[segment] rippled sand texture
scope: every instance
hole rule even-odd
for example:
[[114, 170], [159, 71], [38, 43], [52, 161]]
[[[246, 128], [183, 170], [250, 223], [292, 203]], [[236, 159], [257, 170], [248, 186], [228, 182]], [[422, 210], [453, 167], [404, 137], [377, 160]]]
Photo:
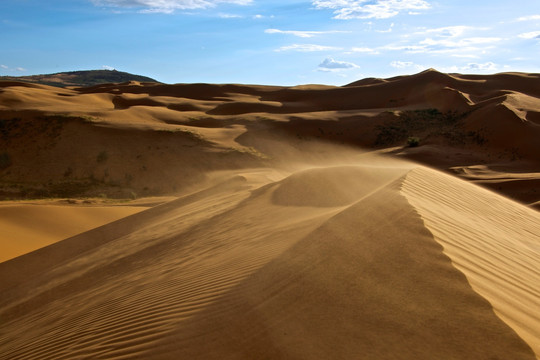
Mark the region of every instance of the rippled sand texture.
[[[82, 89], [67, 89], [0, 81], [0, 195], [2, 199], [44, 197], [65, 199], [3, 203], [0, 207], [0, 251], [7, 260], [0, 263], [0, 359], [434, 359], [477, 360], [540, 359], [540, 223], [538, 183], [540, 144], [540, 94], [537, 74], [501, 74], [489, 76], [448, 75], [429, 70], [419, 74], [388, 79], [367, 79], [342, 87], [310, 85], [289, 88], [247, 85], [125, 83], [101, 85]], [[419, 147], [406, 147], [407, 135], [419, 135]], [[106, 205], [106, 198], [140, 198]], [[166, 202], [146, 199], [156, 195], [170, 196]]]

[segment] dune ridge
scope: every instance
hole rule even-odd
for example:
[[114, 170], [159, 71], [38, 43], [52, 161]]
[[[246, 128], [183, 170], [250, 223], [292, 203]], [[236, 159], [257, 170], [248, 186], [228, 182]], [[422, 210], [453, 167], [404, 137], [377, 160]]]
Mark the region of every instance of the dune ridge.
[[[133, 81], [80, 88], [55, 88], [44, 85], [0, 81], [0, 199], [57, 199], [38, 202], [0, 204], [0, 227], [18, 230], [44, 246], [0, 263], [0, 359], [266, 359], [532, 359], [540, 359], [540, 272], [539, 165], [540, 143], [538, 74], [510, 73], [483, 75], [444, 74], [431, 69], [418, 74], [384, 79], [365, 79], [342, 87], [314, 85], [288, 87], [233, 84], [162, 84]], [[87, 203], [108, 202], [110, 197], [127, 206], [106, 210]], [[0, 245], [16, 247], [17, 235], [10, 234]], [[155, 195], [168, 195], [167, 200], [152, 200]]]
[[[83, 252], [67, 254], [53, 262], [39, 264], [36, 260], [50, 251], [46, 248], [0, 264], [0, 283], [4, 295], [0, 301], [2, 359], [136, 358], [153, 359], [180, 358], [348, 358], [451, 359], [536, 358], [530, 346], [493, 313], [492, 306], [470, 286], [464, 275], [456, 269], [416, 211], [420, 208], [411, 199], [424, 201], [427, 178], [437, 178], [438, 189], [453, 200], [462, 198], [461, 188], [455, 188], [452, 179], [401, 161], [377, 158], [356, 163], [310, 166], [291, 171], [245, 170], [227, 181], [132, 216], [130, 232], [120, 232], [122, 221], [101, 227], [101, 240]], [[59, 249], [83, 247], [88, 238], [84, 233], [54, 245]], [[36, 268], [10, 283], [9, 275], [31, 263]], [[467, 197], [485, 191], [466, 183]], [[534, 287], [527, 275], [520, 286]], [[527, 210], [532, 222], [539, 217], [536, 212]], [[510, 310], [505, 316], [512, 318], [516, 313]], [[491, 200], [499, 195], [489, 193]]]
[[[478, 188], [473, 188], [459, 180], [424, 168], [418, 168], [409, 172], [401, 190], [410, 202], [419, 212], [428, 228], [443, 247], [455, 266], [466, 275], [472, 287], [492, 304], [498, 316], [510, 325], [532, 348], [540, 358], [540, 315], [536, 312], [531, 314], [531, 309], [540, 309], [540, 273], [538, 265], [540, 261], [540, 217], [538, 213], [501, 197], [494, 197], [492, 193]], [[456, 197], [456, 192], [462, 196]]]

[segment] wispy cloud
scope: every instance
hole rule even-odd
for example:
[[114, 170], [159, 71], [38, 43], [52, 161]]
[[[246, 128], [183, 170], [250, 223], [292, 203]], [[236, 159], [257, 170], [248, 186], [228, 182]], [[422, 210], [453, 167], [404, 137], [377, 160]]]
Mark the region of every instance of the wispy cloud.
[[365, 47], [353, 47], [350, 52], [361, 53], [369, 54], [373, 55], [380, 54], [380, 52], [376, 49]]
[[531, 39], [540, 38], [540, 31], [532, 31], [534, 32], [530, 32], [519, 34], [518, 37], [525, 39]]
[[372, 18], [377, 19], [381, 19], [393, 17], [402, 12], [409, 12], [413, 10], [425, 10], [431, 7], [427, 1], [423, 0], [377, 0], [373, 1], [361, 0], [313, 0], [312, 3], [317, 9], [329, 9], [333, 10], [334, 18], [346, 20], [351, 19], [367, 19]]
[[390, 64], [392, 67], [402, 69], [400, 68], [405, 68], [413, 66], [415, 64], [412, 62], [394, 61], [393, 60]]
[[417, 64], [413, 62], [407, 61], [402, 61], [396, 60], [398, 61], [392, 61], [390, 64], [391, 67], [398, 69], [413, 69], [417, 71], [421, 71], [421, 70], [425, 69], [425, 66]]
[[318, 69], [321, 71], [341, 71], [351, 69], [359, 68], [359, 66], [351, 62], [341, 61], [335, 60], [332, 58], [328, 57], [320, 64], [319, 65]]
[[517, 21], [529, 21], [540, 20], [540, 15], [530, 15], [528, 16], [524, 16], [517, 19]]
[[272, 19], [276, 16], [272, 15], [267, 15], [257, 14], [252, 16], [253, 19], [263, 19], [268, 18]]
[[484, 63], [469, 63], [463, 66], [459, 66], [443, 67], [438, 70], [442, 70], [441, 71], [450, 73], [454, 72], [458, 72], [462, 73], [465, 72], [480, 73], [493, 72], [498, 70], [499, 66], [492, 62], [486, 62]]
[[419, 45], [425, 45], [429, 47], [437, 47], [435, 46], [450, 48], [463, 48], [470, 47], [474, 45], [487, 44], [492, 44], [500, 41], [503, 39], [496, 37], [470, 37], [456, 40], [440, 39], [427, 38], [422, 41], [420, 41]]
[[391, 23], [391, 24], [387, 30], [375, 30], [375, 32], [382, 33], [391, 33], [393, 31], [393, 27], [396, 25], [393, 23]]
[[272, 34], [287, 34], [292, 35], [303, 38], [310, 38], [319, 35], [323, 34], [342, 33], [350, 33], [350, 31], [341, 31], [337, 30], [323, 31], [305, 31], [287, 30], [271, 29], [267, 29], [266, 28], [265, 33]]
[[219, 18], [226, 19], [234, 19], [243, 18], [243, 16], [237, 14], [219, 13], [218, 16]]
[[22, 67], [18, 67], [12, 68], [6, 65], [2, 64], [0, 65], [0, 69], [1, 69], [12, 72], [24, 72], [28, 70]]
[[464, 35], [467, 31], [476, 30], [487, 30], [483, 28], [476, 28], [471, 26], [457, 25], [455, 26], [451, 26], [436, 28], [426, 29], [418, 34], [432, 34], [443, 37], [458, 37]]
[[115, 68], [111, 66], [106, 65], [102, 65], [102, 69], [107, 70], [115, 70]]
[[146, 13], [172, 13], [177, 10], [200, 9], [204, 9], [214, 7], [222, 3], [225, 3], [241, 5], [246, 5], [251, 4], [253, 0], [90, 0], [96, 5], [103, 6], [132, 8], [136, 8]]
[[466, 70], [472, 70], [489, 71], [493, 71], [497, 69], [497, 65], [492, 62], [488, 62], [484, 63], [469, 63], [461, 69]]
[[408, 36], [410, 38], [418, 38], [416, 42], [405, 44], [400, 43], [387, 45], [377, 48], [381, 50], [385, 50], [405, 52], [411, 54], [425, 53], [434, 54], [442, 54], [455, 57], [477, 58], [479, 54], [483, 53], [495, 47], [496, 44], [504, 40], [503, 38], [497, 37], [473, 36], [479, 31], [489, 30], [490, 29], [459, 25], [457, 26], [452, 26], [428, 29], [423, 29]]
[[321, 51], [338, 50], [342, 50], [342, 48], [337, 47], [327, 46], [312, 44], [292, 44], [294, 45], [283, 46], [276, 50], [277, 51], [290, 51], [311, 52]]

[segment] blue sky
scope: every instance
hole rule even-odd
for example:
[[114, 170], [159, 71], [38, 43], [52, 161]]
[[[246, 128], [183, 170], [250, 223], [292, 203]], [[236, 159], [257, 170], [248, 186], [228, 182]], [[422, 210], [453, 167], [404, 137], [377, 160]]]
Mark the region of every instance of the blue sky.
[[366, 77], [385, 77], [415, 73], [431, 67], [444, 72], [477, 73], [493, 73], [509, 71], [540, 72], [540, 0], [505, 1], [421, 0], [274, 0], [0, 0], [0, 75], [27, 75], [66, 71], [110, 68], [149, 76], [166, 83], [242, 83], [276, 85], [292, 85], [313, 83], [341, 85]]

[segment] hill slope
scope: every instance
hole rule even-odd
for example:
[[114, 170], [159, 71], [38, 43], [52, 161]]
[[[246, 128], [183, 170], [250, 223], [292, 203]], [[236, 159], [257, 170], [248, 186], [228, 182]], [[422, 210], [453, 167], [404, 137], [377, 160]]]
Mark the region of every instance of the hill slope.
[[120, 83], [132, 81], [147, 82], [152, 82], [157, 83], [157, 81], [151, 78], [147, 77], [114, 70], [89, 70], [85, 71], [81, 71], [63, 72], [51, 74], [36, 75], [15, 77], [11, 76], [0, 76], [0, 81], [22, 81], [39, 84], [61, 87], [75, 86], [84, 87], [107, 83]]

